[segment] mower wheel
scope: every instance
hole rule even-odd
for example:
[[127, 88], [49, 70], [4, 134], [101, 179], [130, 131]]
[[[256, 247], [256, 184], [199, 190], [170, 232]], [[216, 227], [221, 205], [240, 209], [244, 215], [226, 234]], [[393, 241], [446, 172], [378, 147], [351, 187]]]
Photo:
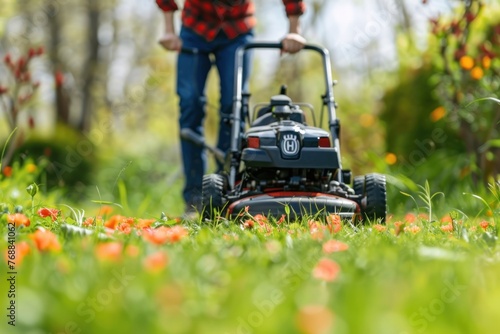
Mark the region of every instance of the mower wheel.
[[224, 196], [228, 186], [227, 179], [223, 175], [217, 174], [208, 174], [203, 176], [202, 191], [202, 203], [203, 211], [202, 215], [204, 219], [213, 220], [214, 216], [219, 214], [223, 207], [226, 201], [225, 196]]
[[366, 204], [363, 211], [363, 216], [370, 220], [379, 221], [382, 223], [385, 223], [387, 212], [386, 176], [385, 175], [372, 173], [374, 174], [368, 174], [365, 176], [364, 189], [364, 193], [366, 196]]
[[365, 176], [358, 176], [354, 177], [353, 185], [353, 189], [356, 195], [364, 195], [365, 185]]

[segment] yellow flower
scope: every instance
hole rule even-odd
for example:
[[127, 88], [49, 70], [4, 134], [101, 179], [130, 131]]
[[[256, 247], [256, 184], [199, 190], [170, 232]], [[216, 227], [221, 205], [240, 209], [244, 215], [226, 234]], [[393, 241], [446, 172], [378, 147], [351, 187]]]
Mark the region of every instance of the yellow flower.
[[484, 56], [482, 59], [482, 65], [484, 69], [489, 69], [491, 64], [491, 58], [487, 56]]
[[468, 56], [462, 56], [459, 61], [460, 65], [463, 69], [468, 70], [472, 69], [474, 66], [474, 61], [472, 57]]
[[482, 78], [484, 74], [482, 68], [475, 66], [470, 72], [472, 78], [476, 80], [478, 80]]
[[387, 153], [386, 152], [385, 161], [388, 165], [394, 165], [397, 161], [397, 156], [393, 153], [389, 153], [391, 152]]
[[430, 117], [433, 122], [436, 122], [443, 118], [446, 114], [446, 109], [442, 106], [440, 106], [436, 108], [431, 112]]
[[373, 115], [364, 113], [366, 114], [364, 114], [360, 115], [359, 120], [361, 126], [365, 128], [368, 128], [374, 125], [375, 121], [375, 117]]
[[26, 165], [26, 169], [28, 173], [33, 173], [37, 170], [37, 166], [34, 164], [30, 163]]

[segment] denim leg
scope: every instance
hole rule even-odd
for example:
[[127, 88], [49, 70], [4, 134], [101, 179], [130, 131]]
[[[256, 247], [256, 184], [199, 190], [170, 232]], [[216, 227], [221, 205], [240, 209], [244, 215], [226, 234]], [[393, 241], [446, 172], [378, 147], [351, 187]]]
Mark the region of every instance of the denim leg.
[[[211, 66], [211, 62], [207, 54], [202, 53], [196, 54], [180, 53], [178, 57], [177, 66], [177, 93], [179, 97], [180, 111], [179, 123], [181, 129], [186, 128], [190, 129], [203, 136], [203, 123], [205, 115], [205, 103], [206, 99], [204, 93], [207, 76]], [[181, 139], [181, 148], [185, 181], [185, 186], [183, 190], [183, 197], [187, 205], [198, 205], [201, 197], [202, 183], [203, 175], [206, 169], [206, 155], [203, 148], [199, 147]], [[193, 32], [183, 28], [180, 35], [183, 41], [183, 46], [188, 47], [195, 47], [201, 49], [204, 47], [204, 40]]]
[[[233, 102], [235, 79], [235, 57], [237, 48], [250, 42], [253, 38], [253, 33], [247, 33], [225, 43], [227, 44], [219, 47], [214, 51], [216, 65], [219, 73], [220, 81], [220, 118], [218, 142], [217, 147], [221, 150], [225, 152], [229, 151], [230, 146], [231, 126], [229, 122], [233, 107]], [[244, 88], [246, 89], [248, 85], [248, 75], [250, 70], [251, 58], [248, 52], [244, 60], [243, 77]], [[218, 168], [220, 171], [223, 167], [218, 162]]]

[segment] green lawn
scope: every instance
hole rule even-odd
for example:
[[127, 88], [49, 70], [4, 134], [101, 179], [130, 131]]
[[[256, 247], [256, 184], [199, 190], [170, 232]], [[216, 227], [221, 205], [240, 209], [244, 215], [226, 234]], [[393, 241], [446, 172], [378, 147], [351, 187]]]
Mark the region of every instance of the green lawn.
[[[1, 218], [2, 248], [6, 254], [9, 221], [25, 224], [15, 229], [16, 259], [14, 281], [2, 279], [0, 285], [4, 313], [1, 333], [323, 333], [495, 333], [500, 295], [498, 280], [500, 273], [499, 255], [496, 243], [495, 216], [464, 220], [457, 212], [443, 221], [429, 221], [425, 216], [417, 217], [413, 214], [392, 216], [386, 225], [371, 223], [354, 227], [347, 222], [333, 226], [322, 220], [306, 219], [299, 222], [281, 222], [261, 217], [246, 217], [240, 222], [221, 221], [217, 224], [181, 220], [164, 216], [155, 219], [125, 216], [104, 206], [102, 219], [95, 219], [97, 212], [77, 218], [66, 206], [55, 207], [59, 212], [25, 206], [23, 212], [30, 222], [28, 227], [23, 215], [13, 216], [13, 205], [6, 204]], [[15, 327], [8, 324], [9, 306], [13, 299], [15, 307]], [[6, 261], [2, 261], [1, 269], [4, 277], [12, 278]], [[92, 234], [87, 235], [75, 227], [81, 224]], [[7, 296], [14, 282], [15, 299]], [[498, 215], [498, 203], [492, 203], [496, 209], [493, 214]], [[242, 227], [248, 218], [254, 222]]]

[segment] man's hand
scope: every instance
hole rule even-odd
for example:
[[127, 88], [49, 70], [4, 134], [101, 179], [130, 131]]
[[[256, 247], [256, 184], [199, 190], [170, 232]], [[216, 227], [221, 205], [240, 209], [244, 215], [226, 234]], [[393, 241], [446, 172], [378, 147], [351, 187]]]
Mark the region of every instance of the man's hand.
[[161, 46], [167, 50], [174, 51], [180, 51], [182, 46], [182, 40], [176, 34], [172, 33], [165, 33], [158, 41]]
[[301, 34], [294, 33], [290, 33], [286, 35], [282, 41], [282, 51], [285, 52], [292, 53], [290, 54], [296, 53], [302, 49], [305, 46], [306, 42], [305, 38], [300, 35]]

